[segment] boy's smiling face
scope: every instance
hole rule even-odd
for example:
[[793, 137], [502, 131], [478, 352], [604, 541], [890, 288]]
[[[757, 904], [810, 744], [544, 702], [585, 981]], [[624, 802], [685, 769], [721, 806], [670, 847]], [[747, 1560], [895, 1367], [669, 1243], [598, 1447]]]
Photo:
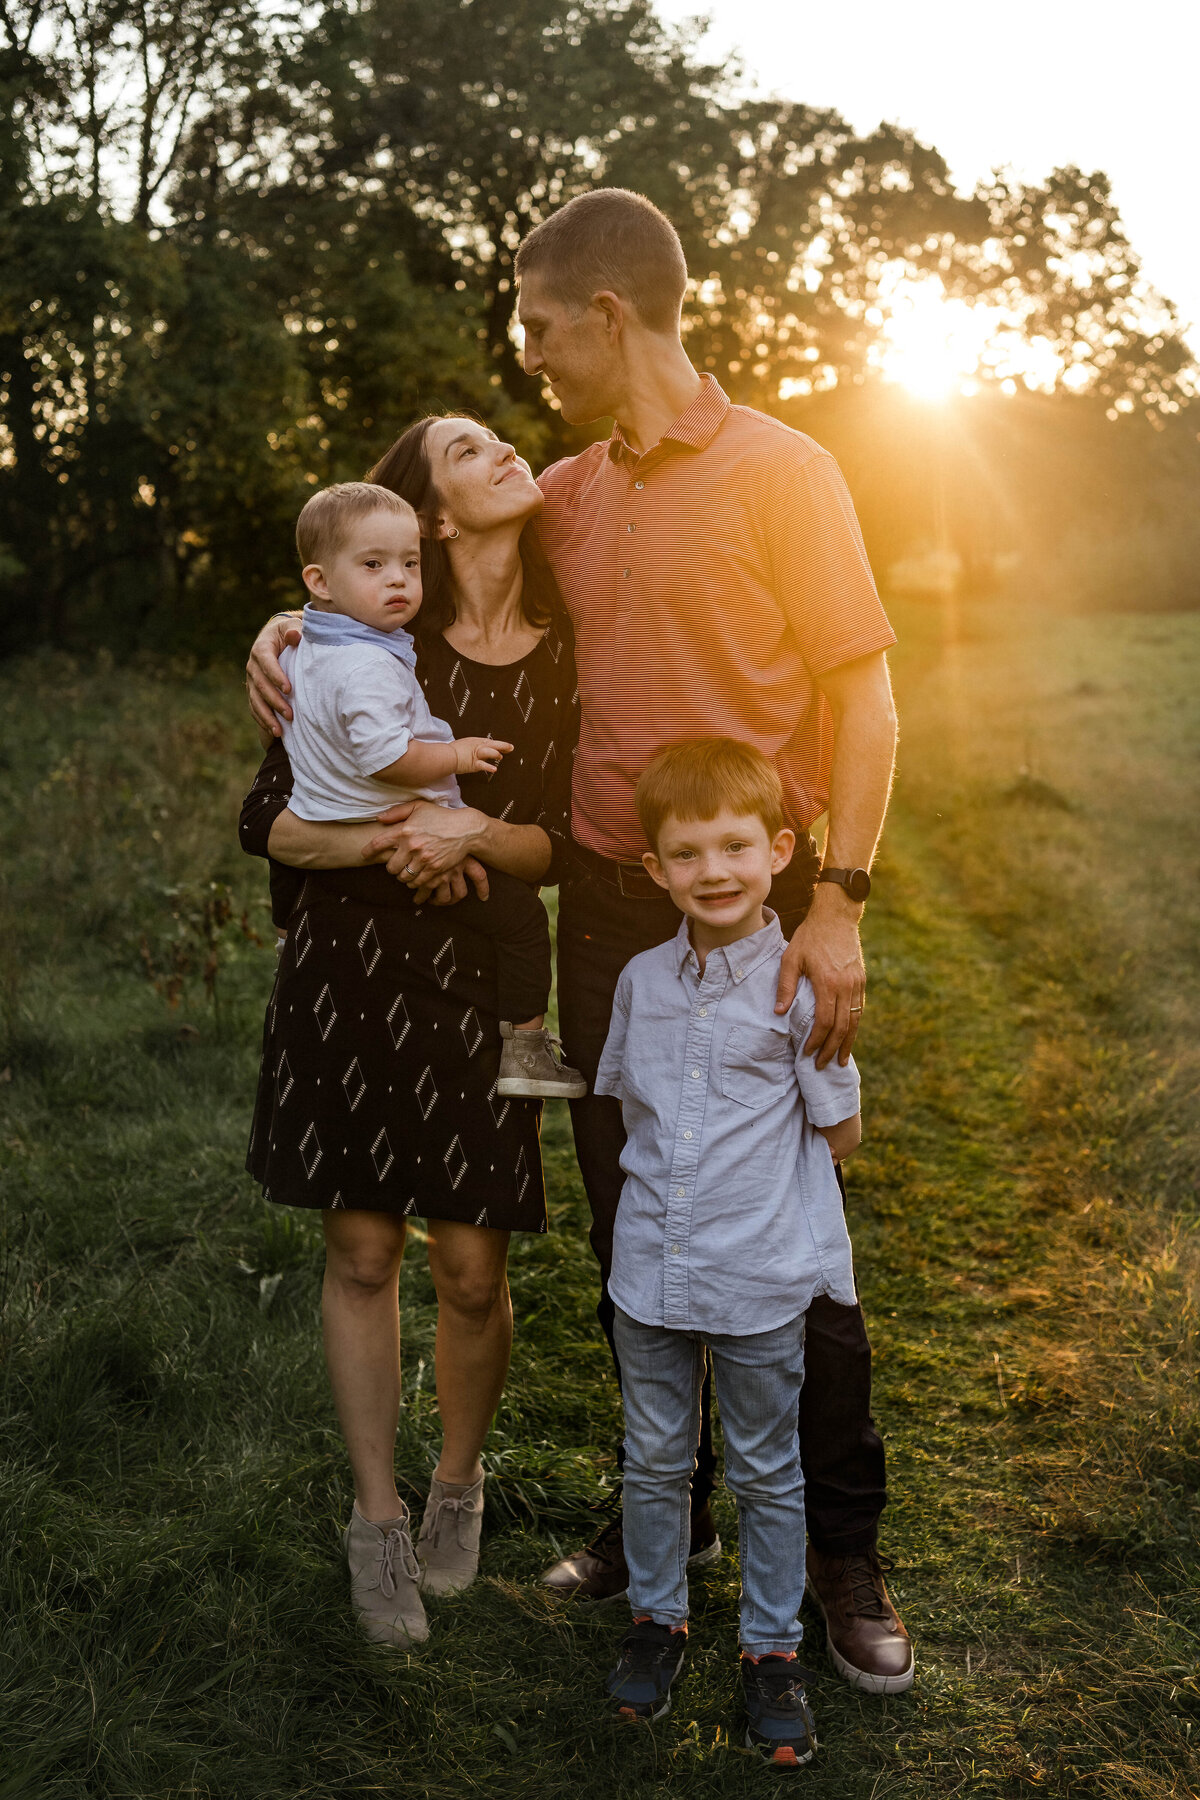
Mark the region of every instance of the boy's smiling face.
[[335, 552], [320, 563], [306, 565], [302, 576], [318, 610], [334, 612], [388, 633], [408, 624], [420, 608], [422, 597], [420, 534], [415, 515], [380, 510], [351, 522]]
[[670, 815], [659, 830], [656, 850], [643, 855], [644, 866], [691, 923], [693, 946], [701, 952], [737, 941], [763, 928], [763, 910], [774, 876], [790, 862], [796, 835], [785, 828], [772, 838], [760, 817], [723, 811], [710, 820], [682, 820]]

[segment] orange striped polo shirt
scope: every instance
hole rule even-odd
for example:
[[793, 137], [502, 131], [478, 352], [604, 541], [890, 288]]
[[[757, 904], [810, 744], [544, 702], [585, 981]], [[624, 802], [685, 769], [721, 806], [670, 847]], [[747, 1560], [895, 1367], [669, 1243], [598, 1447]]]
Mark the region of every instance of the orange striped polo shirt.
[[572, 829], [577, 841], [608, 859], [637, 860], [645, 846], [632, 798], [641, 771], [661, 748], [682, 738], [721, 733], [755, 744], [774, 759], [782, 779], [788, 823], [805, 829], [827, 806], [833, 722], [815, 679], [829, 670], [896, 642], [878, 596], [848, 490], [834, 460], [808, 437], [753, 409], [733, 404], [707, 374], [700, 394], [655, 446], [638, 456], [616, 426], [610, 439], [549, 467], [539, 480], [547, 501], [538, 523], [539, 538], [573, 620], [580, 685], [581, 729], [573, 782]]

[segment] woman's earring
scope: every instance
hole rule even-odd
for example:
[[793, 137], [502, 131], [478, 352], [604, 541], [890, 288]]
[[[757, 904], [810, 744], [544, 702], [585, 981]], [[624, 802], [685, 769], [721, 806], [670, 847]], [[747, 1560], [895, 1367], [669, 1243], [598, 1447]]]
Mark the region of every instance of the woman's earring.
[[453, 540], [458, 538], [460, 534], [458, 528], [453, 526], [448, 526], [446, 533], [447, 538]]

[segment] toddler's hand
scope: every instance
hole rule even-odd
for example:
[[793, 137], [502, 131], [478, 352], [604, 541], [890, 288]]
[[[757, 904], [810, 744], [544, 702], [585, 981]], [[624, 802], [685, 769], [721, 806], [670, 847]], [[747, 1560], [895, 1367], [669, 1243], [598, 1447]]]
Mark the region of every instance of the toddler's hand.
[[504, 754], [511, 752], [514, 746], [510, 743], [486, 738], [464, 738], [455, 741], [456, 759], [456, 773], [462, 775], [477, 773], [494, 774]]

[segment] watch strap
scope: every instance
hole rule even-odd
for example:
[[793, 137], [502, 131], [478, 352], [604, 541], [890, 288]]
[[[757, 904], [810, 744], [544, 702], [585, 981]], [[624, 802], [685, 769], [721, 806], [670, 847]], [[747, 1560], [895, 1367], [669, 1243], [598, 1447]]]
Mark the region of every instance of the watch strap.
[[[849, 869], [830, 867], [823, 867], [817, 877], [818, 883], [834, 883], [842, 886], [850, 898], [860, 905], [870, 895], [871, 881], [869, 873], [861, 868]], [[861, 889], [859, 893], [854, 892], [855, 887]]]

